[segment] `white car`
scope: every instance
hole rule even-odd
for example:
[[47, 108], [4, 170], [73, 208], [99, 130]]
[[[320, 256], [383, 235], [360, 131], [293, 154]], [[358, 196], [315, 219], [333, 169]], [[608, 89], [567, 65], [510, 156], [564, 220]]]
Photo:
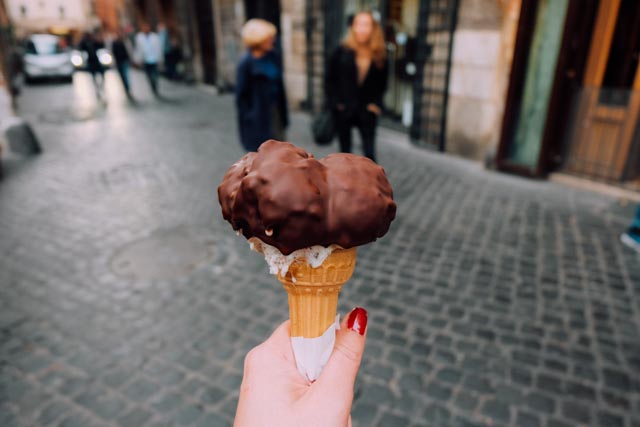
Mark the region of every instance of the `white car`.
[[24, 73], [26, 82], [41, 78], [61, 78], [68, 82], [72, 81], [74, 67], [71, 61], [71, 51], [67, 48], [63, 47], [62, 40], [58, 36], [46, 34], [36, 34], [31, 36], [27, 39], [24, 57]]

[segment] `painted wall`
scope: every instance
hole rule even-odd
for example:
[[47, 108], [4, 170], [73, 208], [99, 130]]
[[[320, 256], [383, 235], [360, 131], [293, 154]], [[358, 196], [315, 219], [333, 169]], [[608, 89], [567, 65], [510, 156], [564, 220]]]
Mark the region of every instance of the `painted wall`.
[[514, 139], [509, 156], [510, 160], [518, 164], [532, 168], [536, 166], [540, 152], [541, 145], [558, 57], [561, 44], [565, 18], [569, 0], [542, 0], [539, 5], [536, 17], [535, 29], [530, 48], [520, 110], [516, 124]]
[[105, 30], [115, 32], [122, 23], [120, 13], [124, 12], [124, 0], [94, 0], [95, 13], [102, 23]]

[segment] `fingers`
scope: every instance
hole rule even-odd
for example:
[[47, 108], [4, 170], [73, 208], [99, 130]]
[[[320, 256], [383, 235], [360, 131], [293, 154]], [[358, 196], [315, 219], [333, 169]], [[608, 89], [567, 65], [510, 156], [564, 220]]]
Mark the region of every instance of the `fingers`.
[[336, 334], [336, 343], [332, 354], [320, 377], [315, 385], [319, 393], [331, 393], [347, 403], [350, 408], [353, 397], [354, 382], [363, 356], [366, 340], [367, 312], [362, 308], [355, 308], [342, 323], [341, 328]]
[[271, 336], [261, 344], [253, 348], [245, 357], [244, 370], [244, 377], [246, 378], [257, 372], [264, 372], [272, 367], [275, 361], [284, 361], [289, 364], [295, 361], [290, 341], [290, 321], [286, 320], [271, 335]]
[[286, 320], [280, 325], [264, 343], [275, 346], [278, 348], [290, 347], [290, 320]]

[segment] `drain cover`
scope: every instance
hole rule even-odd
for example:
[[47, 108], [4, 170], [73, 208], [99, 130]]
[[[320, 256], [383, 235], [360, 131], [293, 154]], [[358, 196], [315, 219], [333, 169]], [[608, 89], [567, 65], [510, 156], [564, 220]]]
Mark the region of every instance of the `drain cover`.
[[214, 248], [214, 238], [207, 230], [189, 227], [180, 227], [174, 229], [157, 231], [147, 238], [128, 244], [116, 253], [110, 261], [110, 267], [115, 274], [130, 278], [155, 279], [170, 279], [186, 275], [201, 266], [212, 263], [214, 259], [219, 257], [218, 250]]

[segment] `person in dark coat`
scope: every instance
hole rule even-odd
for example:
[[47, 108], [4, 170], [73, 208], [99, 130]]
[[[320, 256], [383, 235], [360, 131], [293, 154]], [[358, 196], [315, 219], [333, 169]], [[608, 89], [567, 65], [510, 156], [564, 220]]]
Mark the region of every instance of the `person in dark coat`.
[[251, 19], [243, 26], [242, 33], [243, 41], [248, 50], [241, 59], [237, 68], [236, 91], [236, 102], [240, 137], [243, 147], [248, 151], [256, 151], [263, 142], [270, 139], [285, 140], [285, 130], [288, 125], [288, 114], [281, 62], [273, 48], [276, 34], [276, 29], [274, 25], [262, 19]]
[[129, 99], [133, 100], [130, 89], [129, 70], [131, 60], [129, 47], [127, 45], [128, 41], [124, 32], [124, 30], [120, 29], [117, 34], [116, 38], [112, 44], [112, 51], [115, 61], [117, 70], [120, 76], [126, 94]]
[[178, 65], [182, 62], [183, 58], [183, 51], [182, 51], [180, 38], [178, 36], [175, 32], [171, 32], [169, 36], [169, 46], [168, 50], [165, 54], [165, 71], [166, 77], [170, 80], [180, 80], [181, 77], [178, 71]]
[[383, 35], [380, 26], [370, 12], [361, 12], [355, 15], [345, 38], [337, 49], [332, 54], [328, 63], [325, 82], [325, 91], [328, 104], [335, 115], [341, 152], [352, 152], [352, 127], [356, 127], [359, 131], [362, 140], [364, 155], [375, 161], [375, 131], [378, 119], [382, 111], [382, 99], [387, 87], [387, 70], [386, 53]]
[[87, 70], [91, 73], [97, 97], [101, 100], [104, 83], [104, 68], [99, 59], [98, 51], [106, 46], [101, 39], [99, 31], [96, 30], [94, 33], [89, 32], [85, 33], [79, 45], [79, 50], [86, 52], [87, 56]]

